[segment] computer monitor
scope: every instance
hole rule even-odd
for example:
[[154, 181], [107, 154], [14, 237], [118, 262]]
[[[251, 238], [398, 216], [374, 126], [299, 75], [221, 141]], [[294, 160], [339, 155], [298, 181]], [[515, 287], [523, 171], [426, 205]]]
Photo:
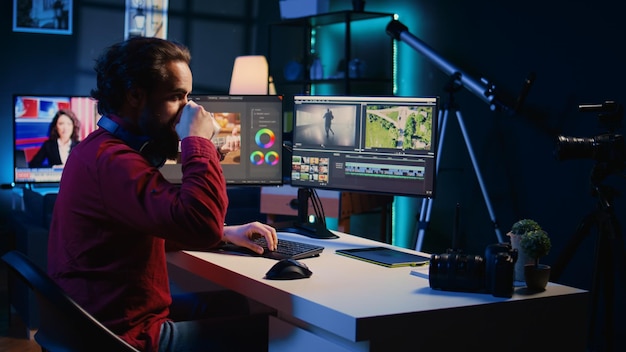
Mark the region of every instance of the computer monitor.
[[[283, 171], [282, 167], [283, 151], [282, 133], [283, 129], [283, 103], [282, 96], [276, 95], [202, 95], [194, 94], [189, 98], [213, 114], [221, 128], [219, 134], [212, 140], [218, 147], [222, 145], [229, 139], [239, 139], [241, 149], [226, 154], [221, 163], [227, 186], [267, 186], [283, 184]], [[160, 169], [164, 176], [172, 183], [182, 183], [182, 174], [181, 165], [174, 160], [170, 160]]]
[[82, 140], [92, 131], [96, 128], [96, 123], [99, 117], [95, 100], [86, 96], [73, 96], [21, 95], [15, 94], [13, 98], [14, 156], [14, 184], [31, 184], [36, 185], [49, 184], [54, 185], [61, 181], [62, 166], [57, 157], [48, 157], [44, 152], [47, 148], [42, 148], [49, 137], [50, 126], [56, 113], [62, 109], [67, 109], [72, 111], [79, 122], [80, 127], [75, 135], [78, 140]]
[[[294, 96], [293, 149], [291, 163], [291, 185], [303, 189], [330, 189], [334, 190], [420, 197], [434, 197], [436, 169], [438, 97], [409, 97], [335, 96]], [[299, 221], [306, 219], [306, 214], [300, 214], [308, 209], [308, 205], [299, 208]]]
[[[227, 154], [221, 164], [227, 185], [279, 185], [283, 184], [282, 155], [282, 96], [270, 95], [257, 96], [249, 95], [193, 95], [189, 97], [209, 111], [213, 113], [222, 129], [212, 142], [219, 146], [230, 138], [240, 139], [241, 149]], [[15, 171], [14, 183], [19, 184], [57, 186], [61, 179], [62, 165], [52, 163], [46, 158], [35, 166], [33, 161], [45, 142], [48, 138], [50, 125], [55, 114], [61, 109], [69, 109], [73, 111], [80, 123], [78, 140], [82, 140], [91, 132], [96, 129], [100, 116], [97, 110], [97, 101], [87, 96], [14, 95], [14, 161]], [[168, 160], [160, 170], [166, 179], [173, 183], [178, 184], [182, 182], [182, 174], [181, 165], [175, 160]]]

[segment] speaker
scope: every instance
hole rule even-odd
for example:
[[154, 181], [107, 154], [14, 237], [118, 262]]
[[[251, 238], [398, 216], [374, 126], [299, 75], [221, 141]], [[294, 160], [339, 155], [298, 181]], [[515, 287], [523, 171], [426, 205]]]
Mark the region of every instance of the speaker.
[[97, 123], [98, 126], [106, 130], [123, 141], [132, 148], [141, 153], [152, 166], [159, 168], [165, 164], [166, 158], [158, 152], [154, 145], [155, 143], [147, 136], [142, 136], [131, 133], [117, 123], [106, 116], [102, 116]]

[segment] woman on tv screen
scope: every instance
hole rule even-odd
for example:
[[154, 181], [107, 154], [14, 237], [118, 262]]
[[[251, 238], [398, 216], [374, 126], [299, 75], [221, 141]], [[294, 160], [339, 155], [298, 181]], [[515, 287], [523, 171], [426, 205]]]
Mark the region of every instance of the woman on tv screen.
[[29, 167], [33, 168], [50, 167], [62, 167], [67, 159], [71, 149], [79, 143], [79, 137], [80, 123], [74, 112], [69, 109], [60, 109], [54, 116], [49, 127], [49, 138], [44, 143], [29, 163]]

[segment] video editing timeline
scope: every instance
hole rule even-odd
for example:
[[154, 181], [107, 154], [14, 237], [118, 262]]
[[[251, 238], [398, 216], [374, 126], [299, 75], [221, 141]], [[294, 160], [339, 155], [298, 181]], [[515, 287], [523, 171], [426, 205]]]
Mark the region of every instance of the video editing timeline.
[[405, 166], [397, 165], [391, 166], [383, 164], [356, 163], [350, 162], [346, 162], [345, 169], [346, 174], [358, 176], [359, 175], [370, 175], [374, 177], [379, 176], [385, 178], [415, 178], [424, 179], [424, 167], [416, 166]]
[[[227, 153], [221, 164], [227, 184], [232, 185], [259, 185], [282, 184], [282, 128], [283, 124], [282, 109], [282, 96], [270, 95], [193, 95], [189, 98], [203, 106], [205, 110], [212, 113], [220, 126], [220, 133], [212, 141], [219, 147], [230, 141], [240, 141], [240, 149]], [[170, 173], [165, 171], [166, 177], [175, 183]], [[167, 165], [163, 167], [173, 167]]]
[[298, 96], [294, 99], [294, 130], [291, 180], [292, 186], [371, 192], [415, 196], [433, 196], [434, 192], [436, 152], [435, 138], [438, 97], [418, 98], [414, 97]]

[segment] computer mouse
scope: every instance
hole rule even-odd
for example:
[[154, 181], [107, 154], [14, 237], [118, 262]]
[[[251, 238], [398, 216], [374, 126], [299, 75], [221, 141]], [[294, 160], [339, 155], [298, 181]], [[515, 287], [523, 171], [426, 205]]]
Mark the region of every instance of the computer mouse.
[[282, 259], [272, 266], [266, 274], [265, 278], [272, 280], [288, 280], [308, 278], [313, 274], [305, 264], [298, 261], [294, 259]]

